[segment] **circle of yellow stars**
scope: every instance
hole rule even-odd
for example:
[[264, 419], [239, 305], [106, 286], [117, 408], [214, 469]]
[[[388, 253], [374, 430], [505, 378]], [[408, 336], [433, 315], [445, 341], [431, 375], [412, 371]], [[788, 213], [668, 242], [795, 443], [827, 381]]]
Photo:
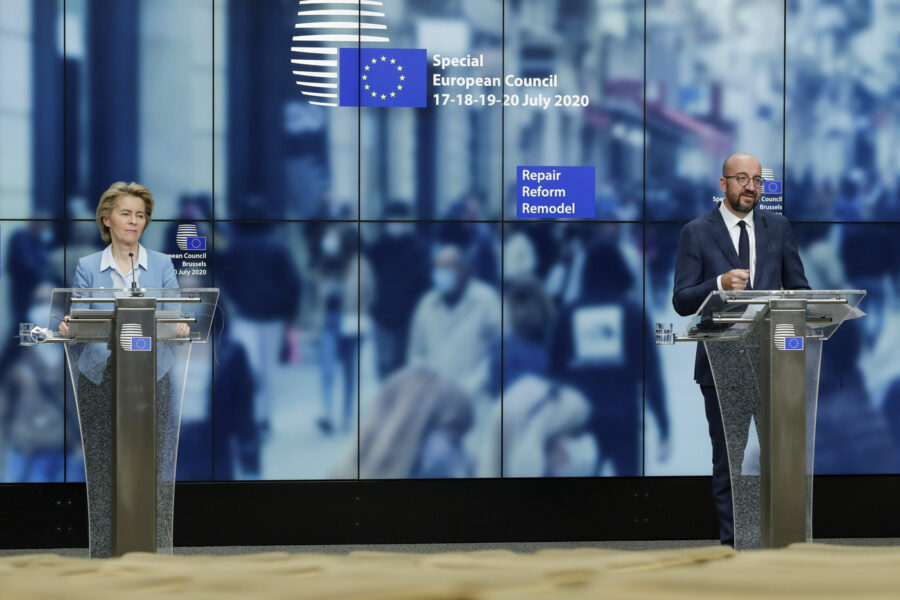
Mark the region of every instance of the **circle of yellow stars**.
[[377, 66], [381, 63], [389, 64], [395, 68], [398, 73], [400, 83], [388, 93], [381, 93], [371, 90], [371, 86], [368, 82], [368, 74], [364, 72], [361, 76], [362, 81], [364, 82], [363, 87], [365, 91], [370, 93], [370, 97], [383, 100], [396, 97], [397, 93], [403, 90], [403, 83], [407, 77], [402, 72], [404, 67], [398, 63], [394, 58], [389, 59], [383, 55], [379, 58], [372, 58], [369, 64], [364, 65], [364, 71], [368, 72], [372, 70], [373, 66]]

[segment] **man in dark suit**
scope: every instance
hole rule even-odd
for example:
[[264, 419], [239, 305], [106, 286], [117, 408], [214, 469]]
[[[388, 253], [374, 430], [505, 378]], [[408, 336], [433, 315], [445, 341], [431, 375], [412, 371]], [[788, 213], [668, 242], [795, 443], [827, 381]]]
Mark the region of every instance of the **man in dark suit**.
[[[781, 215], [755, 209], [761, 193], [761, 163], [749, 154], [737, 153], [724, 160], [720, 187], [726, 198], [716, 208], [684, 226], [680, 237], [674, 277], [673, 305], [678, 314], [685, 316], [695, 313], [711, 291], [748, 290], [809, 289], [792, 230], [787, 219]], [[730, 472], [723, 423], [711, 369], [703, 343], [697, 346], [694, 376], [703, 394], [713, 450], [713, 496], [720, 523], [720, 537], [723, 544], [734, 545], [734, 527]]]

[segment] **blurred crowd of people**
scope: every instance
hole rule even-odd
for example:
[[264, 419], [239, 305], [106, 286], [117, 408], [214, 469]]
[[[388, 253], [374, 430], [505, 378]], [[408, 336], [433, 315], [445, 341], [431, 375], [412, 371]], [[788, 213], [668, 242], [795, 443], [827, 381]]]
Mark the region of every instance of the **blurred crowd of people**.
[[[650, 413], [663, 460], [672, 445], [672, 391], [685, 375], [663, 370], [647, 316], [668, 311], [679, 222], [710, 210], [720, 158], [735, 146], [787, 147], [787, 155], [768, 157], [766, 167], [784, 165], [785, 213], [792, 219], [813, 288], [866, 288], [866, 318], [844, 325], [823, 353], [816, 466], [818, 472], [867, 473], [900, 470], [900, 374], [894, 360], [900, 325], [897, 153], [896, 60], [900, 16], [890, 3], [807, 0], [783, 4], [726, 2], [589, 3], [528, 0], [511, 4], [505, 22], [498, 3], [413, 2], [403, 9], [393, 38], [413, 45], [416, 19], [447, 17], [454, 36], [460, 23], [470, 26], [474, 46], [499, 53], [501, 22], [505, 23], [507, 69], [561, 72], [562, 91], [590, 94], [589, 110], [560, 112], [507, 109], [503, 124], [487, 111], [428, 111], [402, 134], [417, 151], [395, 150], [396, 135], [376, 135], [376, 151], [407, 170], [414, 200], [380, 203], [397, 187], [385, 168], [362, 169], [362, 182], [342, 178], [340, 156], [359, 133], [312, 110], [304, 128], [290, 122], [297, 101], [295, 85], [274, 86], [253, 60], [221, 58], [233, 81], [240, 61], [253, 74], [260, 105], [232, 94], [226, 138], [236, 140], [246, 115], [268, 114], [272, 122], [246, 124], [249, 140], [268, 148], [251, 156], [227, 148], [232, 172], [218, 214], [254, 222], [215, 222], [209, 195], [185, 196], [164, 214], [177, 220], [149, 229], [164, 251], [176, 252], [176, 224], [195, 221], [211, 237], [208, 275], [181, 285], [216, 285], [223, 291], [215, 328], [215, 352], [195, 348], [182, 425], [179, 477], [187, 479], [268, 477], [275, 463], [317, 464], [317, 476], [406, 477], [640, 475]], [[60, 347], [19, 348], [10, 335], [0, 342], [0, 481], [54, 481], [78, 478], [80, 443]], [[488, 223], [499, 215], [499, 190], [492, 189], [493, 208], [480, 196], [430, 195], [431, 168], [461, 185], [488, 186], [501, 126], [506, 133], [506, 166], [566, 158], [598, 167], [597, 218], [655, 221], [629, 225]], [[2, 224], [5, 327], [27, 320], [47, 324], [47, 290], [67, 284], [65, 264], [98, 248], [93, 223], [69, 223], [65, 236], [58, 214], [35, 213], [23, 226]], [[356, 203], [329, 205], [327, 195], [358, 186], [377, 197], [361, 213], [387, 222], [358, 224]], [[236, 191], [280, 178], [283, 172], [295, 193], [267, 199]], [[141, 132], [182, 127], [182, 122], [141, 111]], [[86, 97], [67, 104], [91, 115], [93, 131], [106, 131], [105, 115]], [[376, 131], [393, 132], [384, 113], [364, 113], [362, 121]], [[86, 134], [68, 136], [78, 153], [98, 163]], [[67, 218], [92, 218], [73, 198], [67, 189]], [[435, 131], [452, 131], [469, 149], [441, 143]], [[4, 197], [4, 209], [20, 216], [18, 194]], [[296, 204], [302, 195], [303, 212], [273, 212], [270, 207]], [[505, 215], [513, 214], [514, 191], [509, 187]], [[276, 221], [298, 215], [312, 220], [297, 224]], [[779, 50], [784, 26], [789, 33], [784, 57]], [[276, 39], [269, 50], [279, 57], [284, 49]], [[12, 134], [13, 148], [31, 145]], [[80, 169], [65, 165], [71, 183]], [[15, 129], [42, 131], [38, 122]], [[272, 446], [279, 432], [290, 442]], [[282, 10], [259, 2], [261, 12]], [[696, 472], [707, 471], [703, 455]]]
[[[499, 223], [477, 222], [477, 208], [469, 197], [452, 207], [453, 214], [475, 215], [473, 220], [423, 224], [400, 221], [379, 224], [362, 246], [360, 278], [369, 291], [360, 295], [360, 336], [371, 334], [378, 378], [374, 385], [361, 384], [360, 478], [593, 475], [641, 475], [644, 402], [653, 414], [664, 447], [669, 433], [658, 358], [640, 305], [640, 255], [626, 258], [621, 247], [633, 244], [621, 226], [596, 224], [508, 224], [501, 249]], [[436, 381], [431, 391], [453, 397], [454, 409], [404, 390], [421, 389], [425, 380]], [[396, 201], [388, 206], [386, 218], [408, 218], [408, 204]], [[351, 460], [344, 461], [335, 476], [352, 476], [356, 449]], [[645, 395], [644, 376], [654, 380]]]
[[[647, 436], [657, 435], [658, 460], [665, 460], [671, 445], [670, 409], [666, 401], [667, 381], [681, 374], [664, 373], [648, 320], [649, 306], [664, 304], [672, 267], [668, 229], [609, 223], [507, 223], [501, 239], [499, 223], [478, 220], [477, 203], [467, 197], [453, 214], [475, 215], [469, 221], [413, 222], [408, 202], [389, 202], [382, 223], [319, 221], [292, 225], [258, 222], [219, 224], [210, 260], [223, 293], [215, 328], [215, 356], [198, 348], [190, 367], [197, 385], [187, 386], [178, 473], [181, 479], [209, 479], [222, 479], [267, 477], [266, 448], [276, 422], [295, 439], [297, 452], [268, 457], [280, 463], [319, 461], [322, 476], [376, 478], [421, 477], [641, 475]], [[900, 285], [892, 225], [798, 223], [795, 228], [810, 282], [815, 288], [866, 288], [866, 318], [845, 325], [825, 348], [820, 389], [816, 468], [821, 473], [895, 472], [900, 464], [900, 375], [887, 357], [900, 325]], [[20, 348], [8, 337], [0, 364], [0, 449], [3, 481], [55, 481], [80, 479], [80, 437], [60, 347]], [[63, 285], [62, 237], [53, 221], [34, 221], [4, 234], [4, 278], [11, 321], [47, 324], [50, 289]], [[326, 457], [302, 452], [312, 438], [333, 439], [338, 449]], [[200, 201], [184, 200], [179, 217], [207, 219]], [[306, 423], [284, 423], [284, 406], [299, 404]], [[175, 223], [159, 226], [166, 244], [175, 243]], [[212, 279], [182, 278], [182, 286], [211, 286]], [[645, 311], [641, 274], [647, 270], [648, 292]], [[69, 237], [76, 249], [83, 234], [73, 229]]]

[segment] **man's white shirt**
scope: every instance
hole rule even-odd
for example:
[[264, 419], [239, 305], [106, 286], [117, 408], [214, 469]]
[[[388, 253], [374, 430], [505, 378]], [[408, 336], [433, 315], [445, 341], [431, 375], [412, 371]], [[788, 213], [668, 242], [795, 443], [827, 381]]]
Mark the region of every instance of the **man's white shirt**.
[[[740, 229], [739, 222], [743, 220], [746, 224], [747, 233], [749, 238], [749, 243], [750, 285], [754, 280], [756, 265], [756, 258], [755, 235], [753, 216], [753, 209], [742, 220], [733, 214], [725, 205], [726, 200], [721, 200], [719, 209], [737, 254], [739, 254], [739, 243]], [[717, 278], [717, 289], [723, 292], [722, 281], [722, 273]]]

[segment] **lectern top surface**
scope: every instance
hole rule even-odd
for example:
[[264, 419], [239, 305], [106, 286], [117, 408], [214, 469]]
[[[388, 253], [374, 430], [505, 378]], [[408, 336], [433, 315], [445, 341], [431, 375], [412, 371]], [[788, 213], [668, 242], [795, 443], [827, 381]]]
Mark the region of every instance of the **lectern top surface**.
[[109, 335], [99, 321], [112, 318], [117, 305], [134, 298], [152, 302], [155, 298], [157, 329], [156, 336], [159, 342], [186, 340], [175, 333], [178, 322], [185, 322], [190, 328], [190, 342], [203, 343], [207, 341], [212, 328], [212, 323], [218, 301], [219, 290], [215, 288], [139, 288], [135, 289], [89, 288], [58, 288], [53, 290], [47, 327], [51, 331], [57, 331], [61, 322], [67, 316], [79, 322], [81, 326], [73, 329], [72, 334], [78, 331], [91, 332], [87, 339], [70, 341], [96, 341]]
[[807, 318], [806, 338], [828, 339], [845, 320], [861, 317], [866, 314], [857, 307], [866, 294], [866, 290], [744, 290], [740, 291], [715, 291], [710, 293], [679, 337], [683, 340], [710, 341], [739, 339], [765, 318], [774, 303], [787, 307], [805, 307]]

